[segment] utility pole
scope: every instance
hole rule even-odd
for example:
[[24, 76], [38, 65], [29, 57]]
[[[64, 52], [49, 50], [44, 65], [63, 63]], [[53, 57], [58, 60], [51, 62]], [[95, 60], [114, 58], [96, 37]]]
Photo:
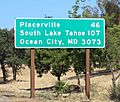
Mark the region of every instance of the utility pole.
[[30, 75], [30, 98], [35, 98], [35, 50], [36, 49], [32, 48], [30, 49], [31, 61]]
[[86, 74], [85, 87], [86, 95], [88, 98], [89, 100], [90, 98], [90, 49], [86, 49]]

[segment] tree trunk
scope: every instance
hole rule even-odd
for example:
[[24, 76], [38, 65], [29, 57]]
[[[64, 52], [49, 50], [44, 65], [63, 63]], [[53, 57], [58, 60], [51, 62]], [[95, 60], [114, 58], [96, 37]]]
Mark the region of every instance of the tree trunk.
[[7, 81], [7, 72], [5, 68], [4, 64], [1, 64], [1, 67], [3, 75], [3, 81]]
[[81, 77], [77, 76], [78, 84], [80, 87], [80, 78]]
[[[77, 75], [77, 77], [79, 89], [80, 92], [83, 92], [83, 89], [80, 82], [80, 75]], [[86, 78], [85, 81], [86, 83]]]
[[114, 72], [112, 66], [112, 64], [109, 59], [108, 56], [106, 56], [108, 61], [109, 66], [111, 71], [112, 76], [112, 80], [113, 90], [115, 92], [113, 92], [116, 98], [116, 82]]
[[14, 65], [12, 69], [13, 71], [13, 80], [16, 80], [16, 74], [17, 70], [15, 66]]
[[57, 77], [58, 81], [60, 81], [60, 76]]
[[112, 67], [111, 69], [112, 78], [113, 90], [115, 92], [113, 92], [116, 98], [116, 82], [114, 74]]

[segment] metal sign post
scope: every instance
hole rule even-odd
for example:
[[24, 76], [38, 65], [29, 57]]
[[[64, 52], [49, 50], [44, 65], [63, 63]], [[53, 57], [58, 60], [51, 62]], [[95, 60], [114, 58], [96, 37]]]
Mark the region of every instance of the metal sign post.
[[85, 89], [86, 92], [86, 96], [87, 94], [88, 99], [90, 99], [90, 49], [86, 49], [86, 74], [85, 87], [86, 91]]
[[30, 74], [30, 96], [31, 98], [35, 98], [35, 50], [36, 49], [32, 48], [30, 50], [31, 59], [31, 63]]

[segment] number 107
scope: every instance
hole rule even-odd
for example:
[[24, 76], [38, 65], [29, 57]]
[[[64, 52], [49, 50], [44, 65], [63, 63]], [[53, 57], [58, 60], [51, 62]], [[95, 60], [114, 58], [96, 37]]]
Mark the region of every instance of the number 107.
[[88, 30], [88, 36], [95, 36], [95, 35], [99, 36], [100, 34], [100, 30]]

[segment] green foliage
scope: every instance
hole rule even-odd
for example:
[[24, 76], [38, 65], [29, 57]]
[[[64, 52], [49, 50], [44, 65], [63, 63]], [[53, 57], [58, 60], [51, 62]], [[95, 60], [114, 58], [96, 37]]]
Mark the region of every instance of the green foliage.
[[1, 44], [0, 42], [1, 47], [0, 45], [1, 53], [1, 61], [3, 58], [4, 63], [9, 64], [7, 65], [13, 66], [11, 64], [17, 65], [18, 66], [22, 64], [23, 64], [24, 60], [24, 49], [16, 49], [14, 46], [14, 31], [12, 28], [11, 30], [3, 29], [2, 33], [0, 34], [1, 38], [0, 36], [1, 40], [0, 38]]
[[11, 32], [7, 29], [0, 29], [0, 62], [4, 62], [5, 59], [9, 52], [11, 52], [11, 48], [10, 48], [12, 41], [13, 37], [12, 39], [12, 34], [9, 33]]
[[68, 17], [71, 18], [80, 18], [81, 16], [82, 15], [78, 15], [78, 13], [80, 6], [79, 8], [80, 0], [76, 0], [74, 5], [72, 6], [72, 10], [69, 10], [68, 13], [69, 14]]
[[11, 48], [10, 48], [12, 40], [12, 35], [8, 29], [0, 29], [0, 62], [3, 76], [3, 81], [7, 81], [8, 74], [6, 69], [5, 66], [5, 60], [7, 56], [9, 53], [10, 51], [11, 53]]
[[101, 13], [101, 17], [104, 17], [106, 21], [106, 26], [109, 27], [107, 26], [111, 27], [115, 24], [117, 24], [118, 25], [120, 21], [119, 20], [120, 11], [119, 0], [97, 0], [98, 4], [99, 9], [100, 7]]
[[25, 50], [23, 49], [16, 49], [14, 46], [14, 29], [9, 30], [7, 29], [0, 29], [0, 63], [3, 64], [7, 64], [8, 66], [13, 68], [14, 70], [15, 68], [15, 74], [16, 72], [19, 68], [22, 68], [20, 67], [24, 62], [24, 58]]
[[25, 52], [25, 59], [24, 57], [25, 61], [24, 64], [26, 64], [29, 68], [31, 63], [30, 60], [30, 49], [26, 49]]
[[106, 67], [106, 61], [105, 56], [106, 58], [106, 53], [104, 53], [104, 49], [91, 49], [91, 64], [92, 66], [91, 67], [92, 69], [97, 68], [102, 68]]
[[118, 93], [120, 93], [119, 90], [120, 85], [116, 85], [116, 80], [117, 80], [119, 76], [117, 77], [115, 77], [113, 70], [114, 69], [119, 69], [120, 67], [120, 24], [118, 25], [113, 25], [113, 27], [109, 27], [107, 30], [106, 37], [106, 48], [105, 46], [104, 52], [106, 55], [105, 60], [106, 58], [106, 65], [107, 69], [110, 69], [111, 70], [112, 78], [112, 84], [111, 93], [110, 95], [111, 99], [115, 99], [113, 98], [116, 97], [115, 101], [118, 102], [120, 101], [119, 97], [120, 97]]
[[[85, 62], [86, 58], [85, 49], [68, 49], [70, 63], [74, 68], [74, 70], [76, 74], [78, 80], [78, 84], [80, 84], [79, 80], [80, 76], [80, 75], [83, 71], [85, 74], [85, 64], [86, 60]], [[98, 17], [98, 10], [95, 6], [94, 8], [88, 5], [83, 5], [83, 8], [80, 4], [84, 3], [82, 4], [84, 4], [86, 0], [83, 1], [77, 0], [76, 1], [74, 5], [73, 7], [72, 5], [72, 10], [68, 11], [69, 16], [67, 17], [72, 18], [77, 18], [79, 19], [80, 17], [87, 18]], [[98, 55], [96, 58], [95, 56], [91, 58], [93, 58], [93, 60], [91, 61], [96, 61], [97, 63], [98, 59]], [[83, 15], [77, 14], [79, 13], [79, 9], [82, 9], [83, 11], [81, 14]], [[94, 52], [97, 50], [93, 50]], [[97, 51], [96, 54], [98, 54]], [[94, 63], [96, 62], [93, 62]], [[95, 59], [94, 58], [95, 57]]]
[[[49, 59], [49, 56], [46, 54], [49, 53], [48, 49], [35, 49], [35, 67], [38, 74], [38, 77], [42, 77], [42, 75], [47, 73], [50, 69], [50, 62], [48, 61], [51, 61], [47, 59]], [[30, 50], [26, 50], [25, 53], [25, 61], [26, 59], [25, 64], [28, 65], [30, 68], [31, 63], [30, 52]]]
[[69, 54], [68, 57], [69, 55], [69, 60], [70, 64], [74, 67], [74, 70], [77, 76], [79, 76], [80, 73], [81, 75], [81, 72], [85, 72], [85, 59], [86, 61], [85, 54], [85, 50], [83, 49], [67, 49], [67, 50]]
[[22, 67], [22, 63], [23, 65], [25, 61], [24, 59], [25, 55], [25, 49], [16, 49], [14, 46], [14, 30], [12, 29], [10, 30], [11, 38], [9, 38], [11, 42], [9, 42], [10, 44], [11, 45], [7, 47], [9, 47], [9, 54], [8, 52], [4, 61], [4, 63], [5, 63], [10, 67], [12, 67], [13, 73], [13, 79], [16, 80], [16, 72]]
[[99, 12], [97, 8], [95, 6], [94, 8], [90, 6], [86, 6], [84, 7], [83, 8], [82, 17], [85, 18], [98, 18], [98, 12]]
[[51, 65], [52, 69], [51, 73], [57, 77], [58, 77], [59, 82], [60, 81], [60, 77], [61, 75], [65, 75], [66, 73], [69, 69], [69, 63], [68, 59], [69, 61], [67, 54], [67, 50], [65, 49], [53, 49], [55, 50], [51, 50], [51, 52], [50, 52], [52, 56], [51, 56], [50, 60], [51, 59], [52, 61]]
[[67, 70], [68, 72], [69, 66], [69, 62], [67, 56], [67, 50], [65, 49], [44, 49], [37, 51], [36, 65], [37, 71], [40, 75], [41, 74], [49, 71], [51, 67], [51, 71], [52, 75], [56, 76], [60, 82], [60, 77], [65, 74], [66, 74]]
[[69, 86], [67, 82], [57, 81], [55, 85], [55, 92], [59, 95], [67, 92], [69, 88]]
[[117, 66], [118, 64], [119, 66], [120, 54], [120, 39], [119, 41], [120, 37], [120, 23], [119, 25], [115, 25], [111, 28], [108, 28], [108, 31], [106, 35], [106, 48], [104, 49], [104, 53], [106, 53], [106, 57], [108, 69], [110, 66], [110, 64], [112, 68], [116, 68]]
[[36, 54], [34, 55], [36, 55], [35, 60], [36, 67], [35, 67], [37, 71], [39, 77], [42, 77], [42, 74], [46, 73], [45, 74], [50, 70], [50, 61], [49, 63], [50, 60], [48, 55], [46, 54], [50, 52], [46, 49], [42, 49], [40, 50], [36, 50]]

